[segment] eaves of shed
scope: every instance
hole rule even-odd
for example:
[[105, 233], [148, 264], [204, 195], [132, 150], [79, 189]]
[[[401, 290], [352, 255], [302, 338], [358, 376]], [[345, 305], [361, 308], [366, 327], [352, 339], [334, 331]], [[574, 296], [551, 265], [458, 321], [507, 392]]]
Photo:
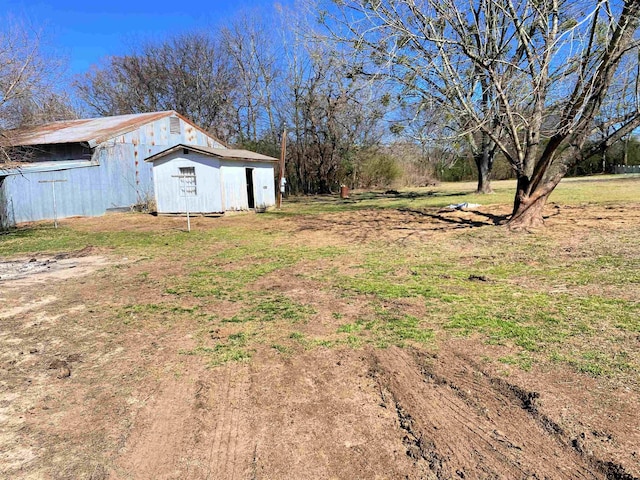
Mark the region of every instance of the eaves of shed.
[[238, 149], [225, 149], [179, 144], [162, 151], [145, 159], [146, 162], [152, 162], [170, 154], [182, 150], [188, 150], [226, 160], [237, 160], [261, 162], [279, 162], [276, 158], [254, 152], [248, 150]]

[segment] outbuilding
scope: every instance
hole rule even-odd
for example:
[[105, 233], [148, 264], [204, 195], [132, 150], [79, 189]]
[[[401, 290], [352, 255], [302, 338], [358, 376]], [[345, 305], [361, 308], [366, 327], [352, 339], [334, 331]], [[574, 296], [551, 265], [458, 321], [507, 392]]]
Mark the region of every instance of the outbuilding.
[[151, 164], [144, 162], [145, 158], [179, 144], [188, 147], [197, 146], [218, 149], [227, 148], [224, 144], [175, 111], [157, 112], [55, 122], [34, 127], [6, 132], [8, 140], [5, 144], [15, 156], [15, 164], [6, 168], [0, 167], [0, 229], [17, 223], [74, 216], [100, 216], [110, 210], [130, 209], [134, 204], [143, 204], [154, 198]]
[[153, 175], [156, 206], [158, 214], [172, 214], [188, 212], [206, 214], [242, 210], [252, 210], [261, 211], [275, 204], [275, 166], [279, 160], [268, 156], [246, 150], [186, 145], [180, 144], [148, 157], [146, 161], [153, 165]]

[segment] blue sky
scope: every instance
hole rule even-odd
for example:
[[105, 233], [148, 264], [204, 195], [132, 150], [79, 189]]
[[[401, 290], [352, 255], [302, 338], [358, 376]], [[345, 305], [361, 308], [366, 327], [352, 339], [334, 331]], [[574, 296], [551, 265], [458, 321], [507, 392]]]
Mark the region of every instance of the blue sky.
[[42, 25], [50, 41], [69, 61], [69, 73], [73, 74], [85, 72], [90, 65], [99, 61], [103, 56], [121, 54], [131, 49], [131, 45], [142, 40], [160, 39], [174, 33], [197, 29], [213, 28], [231, 18], [241, 10], [272, 9], [275, 3], [288, 4], [288, 0], [174, 0], [170, 1], [164, 0], [41, 0], [0, 0], [0, 12], [28, 22], [36, 26]]

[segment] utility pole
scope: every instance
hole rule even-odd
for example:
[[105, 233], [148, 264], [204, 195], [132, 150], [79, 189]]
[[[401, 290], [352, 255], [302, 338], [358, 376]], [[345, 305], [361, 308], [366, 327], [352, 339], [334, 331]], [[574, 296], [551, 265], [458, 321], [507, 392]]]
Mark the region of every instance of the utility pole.
[[55, 184], [58, 183], [67, 182], [67, 180], [57, 179], [59, 180], [42, 180], [37, 183], [50, 183], [52, 186], [53, 207], [54, 221], [54, 228], [58, 229], [57, 214], [56, 195], [55, 188]]
[[277, 186], [276, 207], [280, 210], [282, 203], [282, 199], [283, 193], [282, 182], [284, 177], [285, 165], [286, 149], [286, 145], [287, 131], [285, 126], [283, 132], [281, 144], [281, 155], [279, 165], [279, 169]]

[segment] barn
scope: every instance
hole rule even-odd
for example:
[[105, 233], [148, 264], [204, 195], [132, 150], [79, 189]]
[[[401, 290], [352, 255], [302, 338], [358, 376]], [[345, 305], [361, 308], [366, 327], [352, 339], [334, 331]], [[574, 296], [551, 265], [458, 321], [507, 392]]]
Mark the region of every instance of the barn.
[[177, 145], [206, 147], [223, 150], [225, 145], [175, 111], [147, 113], [57, 122], [7, 133], [12, 150], [22, 154], [28, 161], [19, 162], [11, 168], [0, 169], [0, 228], [20, 223], [54, 218], [54, 208], [57, 218], [75, 216], [99, 216], [111, 210], [127, 209], [134, 205], [146, 202], [154, 197], [152, 171], [152, 164], [144, 162], [145, 158]]
[[153, 165], [153, 172], [155, 199], [158, 213], [163, 214], [182, 213], [186, 211], [205, 214], [241, 210], [252, 210], [261, 211], [275, 204], [275, 193], [274, 170], [278, 159], [245, 150], [212, 147], [194, 146], [180, 144], [148, 157], [146, 161]]

